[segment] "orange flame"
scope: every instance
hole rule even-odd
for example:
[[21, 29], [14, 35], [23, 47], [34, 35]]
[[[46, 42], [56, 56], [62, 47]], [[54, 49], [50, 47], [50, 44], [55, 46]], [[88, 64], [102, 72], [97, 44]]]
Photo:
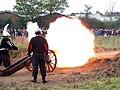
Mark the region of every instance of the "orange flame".
[[94, 36], [87, 28], [82, 25], [80, 20], [76, 18], [71, 18], [73, 19], [69, 18], [63, 17], [61, 18], [59, 18], [54, 22], [50, 24], [50, 29], [49, 27], [48, 33], [46, 37], [47, 40], [49, 45], [49, 49], [54, 50], [56, 54], [57, 58], [57, 67], [74, 67], [78, 66], [83, 65], [89, 60], [89, 58], [93, 57], [95, 55], [94, 50]]

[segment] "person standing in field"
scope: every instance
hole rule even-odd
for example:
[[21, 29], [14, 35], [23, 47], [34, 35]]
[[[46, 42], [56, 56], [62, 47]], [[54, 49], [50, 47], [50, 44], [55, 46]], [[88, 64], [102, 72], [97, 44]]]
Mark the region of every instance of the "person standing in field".
[[40, 67], [40, 71], [42, 78], [42, 83], [46, 83], [47, 82], [46, 79], [46, 71], [45, 62], [45, 58], [48, 54], [48, 45], [47, 40], [43, 37], [41, 36], [41, 32], [39, 29], [35, 31], [35, 34], [36, 36], [32, 38], [31, 39], [28, 46], [28, 51], [27, 55], [30, 56], [31, 53], [33, 53], [32, 60], [32, 66], [33, 70], [32, 73], [32, 77], [33, 77], [31, 81], [32, 82], [36, 83], [37, 81], [38, 69], [38, 65]]

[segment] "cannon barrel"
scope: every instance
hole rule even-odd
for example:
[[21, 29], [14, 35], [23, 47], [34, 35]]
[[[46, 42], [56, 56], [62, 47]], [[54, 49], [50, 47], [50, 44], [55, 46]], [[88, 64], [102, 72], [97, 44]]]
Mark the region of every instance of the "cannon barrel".
[[30, 65], [32, 56], [26, 57], [26, 56], [22, 58], [12, 64], [8, 67], [4, 69], [1, 71], [0, 72], [0, 76], [8, 76], [14, 73], [27, 66]]

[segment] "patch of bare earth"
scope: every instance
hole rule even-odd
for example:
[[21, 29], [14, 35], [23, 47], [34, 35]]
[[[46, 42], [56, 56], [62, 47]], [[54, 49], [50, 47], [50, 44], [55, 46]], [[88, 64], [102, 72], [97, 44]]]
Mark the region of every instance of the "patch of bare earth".
[[[53, 72], [47, 73], [47, 77], [48, 83], [45, 84], [48, 85], [64, 83], [77, 82], [81, 82], [89, 80], [99, 79], [105, 77], [109, 77], [120, 76], [120, 52], [119, 50], [117, 51], [111, 51], [101, 52], [103, 53], [98, 52], [96, 53], [96, 57], [91, 58], [85, 65], [77, 67], [71, 68], [56, 68]], [[13, 87], [17, 86], [33, 88], [35, 87], [36, 88], [40, 86], [41, 84], [43, 85], [41, 81], [41, 76], [39, 72], [38, 76], [37, 83], [35, 84], [31, 82], [30, 83], [31, 77], [31, 72], [29, 71], [25, 68], [24, 68], [9, 76], [4, 77], [0, 76], [0, 87]]]

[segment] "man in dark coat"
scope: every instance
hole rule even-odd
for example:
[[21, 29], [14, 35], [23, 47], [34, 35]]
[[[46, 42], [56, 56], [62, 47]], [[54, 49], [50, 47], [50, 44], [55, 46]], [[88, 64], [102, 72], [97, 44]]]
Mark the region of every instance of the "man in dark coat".
[[9, 38], [12, 36], [6, 31], [8, 30], [4, 29], [3, 33], [3, 37], [1, 41], [0, 50], [0, 66], [3, 62], [4, 67], [6, 68], [11, 65], [10, 59], [9, 50], [18, 50], [18, 48], [13, 44]]
[[38, 69], [38, 64], [40, 68], [40, 72], [42, 77], [42, 83], [46, 83], [48, 81], [45, 80], [46, 74], [45, 62], [45, 58], [48, 54], [48, 45], [47, 41], [43, 36], [42, 38], [40, 30], [36, 31], [35, 32], [36, 36], [31, 39], [29, 43], [28, 49], [28, 53], [29, 57], [32, 51], [33, 52], [32, 63], [33, 70], [32, 73], [33, 79], [31, 81], [35, 83], [36, 83], [37, 79]]

